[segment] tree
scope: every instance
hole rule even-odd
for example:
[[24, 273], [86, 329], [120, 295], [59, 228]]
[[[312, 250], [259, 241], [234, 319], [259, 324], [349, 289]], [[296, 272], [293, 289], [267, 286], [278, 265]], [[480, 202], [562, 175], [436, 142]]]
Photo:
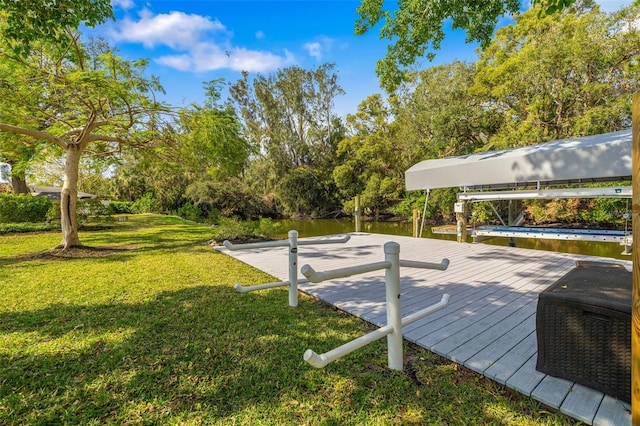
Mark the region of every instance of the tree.
[[141, 60], [133, 62], [122, 60], [105, 42], [93, 41], [85, 45], [79, 41], [80, 33], [67, 29], [68, 42], [63, 47], [42, 42], [34, 45], [27, 56], [18, 56], [5, 49], [0, 54], [3, 62], [12, 64], [19, 72], [6, 72], [11, 67], [0, 67], [0, 130], [28, 137], [34, 141], [44, 141], [61, 149], [65, 156], [65, 179], [61, 194], [61, 217], [62, 239], [60, 247], [64, 249], [81, 245], [76, 214], [78, 180], [80, 159], [86, 153], [98, 156], [107, 156], [120, 152], [123, 145], [139, 147], [157, 137], [162, 115], [167, 109], [154, 100], [153, 93], [161, 88], [156, 78], [145, 78], [146, 61]]
[[8, 164], [11, 168], [10, 176], [13, 190], [15, 194], [26, 194], [29, 192], [26, 180], [26, 172], [28, 164], [35, 156], [37, 152], [37, 148], [35, 144], [31, 143], [23, 137], [14, 134], [4, 133], [0, 135], [0, 161]]
[[[289, 215], [294, 215], [302, 213], [309, 215], [316, 215], [322, 210], [326, 209], [328, 201], [333, 201], [330, 193], [328, 193], [326, 183], [322, 176], [315, 170], [308, 167], [301, 166], [292, 170], [282, 178], [279, 184], [279, 188], [278, 199], [282, 205], [285, 213]], [[328, 207], [334, 207], [335, 203], [331, 203]]]
[[[11, 180], [14, 193], [20, 193], [25, 194], [29, 192], [26, 181], [26, 175], [28, 168], [30, 162], [35, 158], [38, 151], [38, 144], [23, 136], [9, 133], [2, 132], [0, 135], [0, 160], [11, 165]], [[4, 61], [0, 63], [1, 72], [4, 74], [11, 74], [24, 72], [14, 61]], [[18, 105], [7, 105], [2, 112], [3, 120], [9, 120], [11, 115], [21, 111]], [[42, 123], [38, 123], [35, 117], [26, 117], [22, 119], [28, 119], [28, 127], [35, 128], [41, 127]], [[10, 89], [7, 82], [0, 81], [0, 87]]]
[[[320, 178], [325, 184], [331, 182], [331, 171], [333, 164], [335, 145], [342, 135], [342, 127], [340, 121], [333, 112], [333, 104], [335, 97], [344, 93], [337, 80], [337, 75], [333, 72], [334, 64], [325, 64], [314, 70], [305, 70], [298, 67], [292, 67], [280, 70], [276, 74], [268, 76], [258, 75], [250, 82], [248, 73], [243, 73], [243, 78], [230, 87], [231, 103], [235, 108], [243, 124], [244, 137], [248, 140], [257, 155], [264, 158], [254, 158], [251, 167], [256, 165], [262, 169], [258, 176], [249, 169], [246, 174], [247, 179], [254, 175], [258, 179], [250, 184], [255, 188], [260, 187], [264, 195], [289, 190], [289, 185], [280, 185], [282, 179], [295, 169], [307, 168], [299, 172], [298, 177], [312, 169], [313, 175]], [[333, 198], [329, 195], [317, 207], [333, 207]], [[331, 194], [330, 190], [324, 192]]]
[[612, 14], [603, 13], [591, 3], [578, 3], [567, 13], [558, 13], [541, 17], [533, 9], [518, 17], [516, 24], [501, 28], [478, 62], [476, 80], [472, 91], [477, 95], [484, 96], [493, 110], [501, 112], [506, 122], [485, 147], [497, 149], [528, 145], [554, 139], [616, 131], [629, 126], [631, 97], [640, 87], [640, 69], [636, 61], [640, 54], [640, 38], [635, 24], [640, 17], [640, 6], [632, 6]]
[[170, 139], [175, 141], [173, 161], [179, 160], [187, 185], [185, 194], [188, 199], [200, 208], [205, 216], [212, 218], [219, 212], [225, 215], [236, 215], [254, 218], [257, 208], [244, 184], [237, 179], [244, 170], [253, 148], [242, 135], [242, 127], [234, 109], [230, 106], [223, 106], [220, 102], [223, 80], [213, 80], [204, 84], [206, 100], [203, 106], [192, 104], [190, 108], [182, 110], [179, 114], [178, 131], [175, 137]]
[[6, 23], [1, 32], [15, 53], [26, 56], [30, 50], [32, 44], [37, 41], [48, 41], [61, 46], [69, 43], [67, 29], [78, 29], [81, 23], [92, 27], [114, 18], [110, 0], [57, 0], [53, 1], [47, 0], [0, 0], [0, 11], [4, 12]]
[[357, 114], [347, 116], [347, 125], [351, 136], [344, 139], [339, 143], [337, 152], [341, 163], [336, 166], [333, 172], [334, 181], [344, 197], [349, 199], [361, 194], [361, 208], [377, 212], [397, 202], [403, 192], [403, 182], [405, 166], [400, 160], [403, 156], [403, 152], [406, 145], [395, 144], [394, 135], [398, 128], [392, 119], [393, 117], [389, 108], [384, 102], [381, 95], [377, 94], [369, 97], [359, 104]]
[[404, 151], [408, 157], [403, 161], [408, 167], [423, 159], [469, 154], [485, 145], [489, 137], [496, 133], [504, 121], [501, 113], [489, 107], [488, 97], [470, 92], [476, 75], [476, 65], [456, 61], [452, 63], [429, 68], [411, 75], [410, 82], [404, 84], [395, 99], [393, 112], [398, 125], [395, 143], [407, 145]]
[[[22, 1], [8, 0], [0, 0], [0, 15], [6, 24], [2, 28], [2, 33], [7, 47], [13, 50], [16, 54], [24, 56], [28, 55], [32, 45], [39, 40], [44, 40], [60, 44], [65, 44], [69, 42], [67, 28], [77, 29], [83, 23], [91, 28], [114, 17], [110, 0], [58, 0], [54, 2], [45, 0], [26, 0]], [[11, 178], [14, 192], [19, 193], [27, 193], [28, 189], [25, 178], [25, 172], [28, 164], [38, 151], [34, 145], [17, 142], [15, 137], [1, 137], [0, 146], [4, 155], [0, 155], [0, 160], [5, 161], [12, 166]]]
[[222, 179], [238, 175], [244, 167], [252, 151], [252, 147], [241, 135], [242, 131], [241, 124], [232, 107], [224, 107], [218, 103], [221, 96], [222, 80], [214, 80], [204, 84], [207, 99], [203, 106], [192, 104], [190, 108], [179, 111], [179, 134], [174, 138], [178, 142], [177, 149], [181, 164], [200, 177], [207, 176]]
[[220, 103], [223, 80], [212, 80], [204, 84], [206, 99], [202, 105], [194, 104], [176, 111], [170, 126], [166, 126], [163, 134], [150, 149], [130, 152], [123, 156], [114, 176], [113, 194], [117, 199], [134, 201], [144, 196], [153, 199], [155, 207], [164, 212], [176, 212], [188, 201], [199, 206], [206, 217], [216, 209], [223, 213], [247, 215], [253, 216], [254, 205], [245, 212], [242, 207], [249, 205], [234, 197], [225, 196], [248, 192], [239, 187], [238, 178], [246, 167], [252, 148], [242, 136], [242, 127], [233, 109]]
[[[434, 51], [439, 49], [449, 25], [454, 29], [464, 29], [467, 33], [467, 42], [477, 41], [485, 48], [489, 43], [499, 19], [506, 15], [517, 15], [520, 11], [522, 3], [518, 0], [497, 0], [475, 1], [453, 0], [409, 0], [398, 2], [398, 10], [392, 11], [383, 9], [383, 0], [362, 0], [357, 9], [359, 15], [354, 32], [359, 36], [373, 29], [381, 20], [385, 23], [380, 30], [380, 38], [396, 41], [388, 47], [386, 57], [377, 62], [376, 72], [381, 81], [381, 85], [391, 94], [403, 80], [406, 73], [405, 67], [412, 65], [416, 58], [423, 56], [428, 49], [427, 59], [432, 60], [435, 55]], [[576, 0], [533, 0], [534, 5], [540, 5], [546, 13], [553, 13], [572, 4]]]
[[[391, 99], [392, 110], [397, 128], [393, 135], [393, 143], [398, 154], [396, 163], [405, 169], [420, 161], [427, 159], [469, 154], [483, 147], [492, 135], [498, 131], [505, 120], [501, 113], [489, 107], [488, 97], [470, 93], [476, 74], [476, 65], [456, 61], [452, 63], [433, 67], [410, 74], [407, 80]], [[430, 193], [425, 217], [437, 220], [448, 219], [453, 213], [456, 189], [439, 189]], [[414, 192], [404, 193], [404, 200], [395, 210], [409, 216], [414, 209], [424, 210], [424, 195]]]

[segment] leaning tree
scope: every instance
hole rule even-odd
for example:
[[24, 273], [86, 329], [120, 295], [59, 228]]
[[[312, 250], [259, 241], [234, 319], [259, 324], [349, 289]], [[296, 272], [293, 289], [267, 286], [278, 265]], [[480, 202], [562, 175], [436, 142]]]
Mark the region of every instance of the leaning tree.
[[130, 61], [122, 59], [106, 42], [93, 40], [86, 43], [81, 42], [79, 32], [67, 28], [66, 42], [48, 43], [40, 41], [32, 43], [27, 54], [10, 49], [11, 43], [4, 40], [0, 46], [0, 130], [27, 137], [37, 146], [54, 145], [65, 153], [64, 183], [61, 194], [61, 218], [62, 240], [59, 248], [65, 249], [82, 245], [78, 236], [77, 207], [77, 189], [80, 160], [83, 155], [108, 156], [120, 152], [124, 146], [140, 147], [154, 140], [158, 134], [163, 115], [167, 108], [155, 100], [154, 93], [162, 90], [157, 79], [145, 76], [146, 60]]

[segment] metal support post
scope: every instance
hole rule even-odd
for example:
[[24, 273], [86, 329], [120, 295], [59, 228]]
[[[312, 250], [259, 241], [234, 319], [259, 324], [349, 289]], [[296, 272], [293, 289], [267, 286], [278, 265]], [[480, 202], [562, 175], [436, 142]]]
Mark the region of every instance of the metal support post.
[[361, 219], [360, 200], [360, 196], [356, 194], [355, 201], [355, 232], [361, 232]]
[[465, 201], [460, 201], [454, 204], [454, 211], [456, 215], [457, 225], [457, 242], [467, 242], [467, 207]]

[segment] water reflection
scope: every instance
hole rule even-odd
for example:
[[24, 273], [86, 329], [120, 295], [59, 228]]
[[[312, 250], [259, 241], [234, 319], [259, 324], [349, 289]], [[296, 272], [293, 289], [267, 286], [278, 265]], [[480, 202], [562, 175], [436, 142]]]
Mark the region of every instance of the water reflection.
[[[581, 241], [551, 240], [518, 238], [514, 240], [516, 247], [550, 251], [589, 255], [627, 260], [631, 260], [631, 256], [622, 254], [623, 247], [616, 243]], [[300, 238], [324, 235], [340, 234], [355, 231], [354, 221], [350, 219], [327, 219], [305, 220], [288, 220], [276, 221], [280, 224], [281, 232], [276, 238], [287, 238], [287, 232], [294, 229], [298, 231]], [[412, 236], [412, 224], [408, 222], [362, 222], [362, 232], [393, 235]], [[423, 233], [423, 238], [430, 238], [448, 240], [456, 240], [455, 235], [432, 234], [430, 226], [425, 226]], [[500, 237], [486, 241], [482, 243], [503, 246], [509, 246], [509, 239]]]

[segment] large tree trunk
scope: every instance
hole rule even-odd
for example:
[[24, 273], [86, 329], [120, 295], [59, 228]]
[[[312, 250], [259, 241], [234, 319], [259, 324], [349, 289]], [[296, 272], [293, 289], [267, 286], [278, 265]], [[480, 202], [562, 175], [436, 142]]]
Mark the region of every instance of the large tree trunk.
[[61, 193], [61, 219], [62, 241], [58, 247], [64, 249], [75, 247], [82, 246], [78, 233], [77, 210], [77, 188], [81, 151], [78, 146], [74, 144], [70, 144], [66, 151], [65, 172], [65, 178], [63, 187]]
[[26, 181], [23, 176], [16, 176], [16, 175], [12, 173], [11, 177], [11, 181], [14, 195], [15, 194], [28, 194], [29, 190], [27, 186]]

